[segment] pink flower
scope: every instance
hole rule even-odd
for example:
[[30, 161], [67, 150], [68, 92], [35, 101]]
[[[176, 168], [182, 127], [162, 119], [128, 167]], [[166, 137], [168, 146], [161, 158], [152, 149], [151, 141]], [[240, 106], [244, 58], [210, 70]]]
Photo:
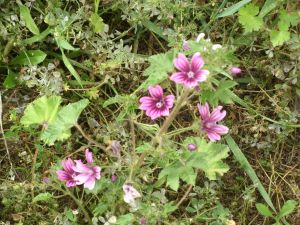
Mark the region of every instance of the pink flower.
[[185, 55], [180, 53], [179, 53], [177, 58], [175, 60], [174, 58], [174, 63], [175, 67], [179, 70], [179, 72], [173, 73], [170, 79], [175, 82], [181, 84], [185, 85], [185, 86], [190, 88], [195, 87], [197, 86], [199, 82], [204, 82], [207, 78], [209, 74], [209, 70], [204, 70], [200, 69], [204, 66], [204, 61], [200, 54], [201, 53], [195, 53], [192, 57], [191, 62], [189, 62]]
[[145, 96], [141, 98], [140, 98], [139, 102], [141, 103], [139, 108], [146, 111], [146, 115], [150, 117], [153, 120], [159, 117], [164, 116], [168, 116], [169, 114], [169, 109], [173, 107], [173, 105], [175, 97], [174, 95], [170, 95], [164, 96], [163, 91], [163, 90], [160, 85], [155, 85], [157, 86], [150, 86], [148, 89], [150, 96]]
[[189, 143], [191, 144], [187, 144], [189, 145], [187, 146], [189, 151], [191, 151], [191, 152], [196, 150], [197, 149], [197, 145], [195, 144]]
[[231, 67], [230, 70], [231, 74], [236, 75], [240, 74], [242, 71], [239, 67]]
[[85, 152], [85, 156], [87, 163], [87, 164], [82, 163], [82, 161], [80, 160], [75, 160], [75, 163], [76, 165], [72, 167], [75, 172], [78, 173], [75, 177], [76, 183], [76, 185], [79, 185], [84, 184], [84, 188], [89, 188], [87, 189], [91, 190], [94, 188], [96, 180], [99, 180], [101, 176], [100, 171], [101, 173], [101, 168], [93, 165], [93, 159], [92, 152], [90, 152], [87, 148]]
[[135, 203], [135, 198], [137, 198], [141, 197], [140, 193], [130, 184], [125, 184], [123, 185], [124, 197], [124, 201], [129, 204], [132, 205], [136, 204]]
[[75, 178], [77, 174], [73, 169], [74, 165], [74, 161], [70, 158], [66, 160], [62, 160], [61, 164], [62, 164], [64, 170], [59, 170], [56, 172], [58, 179], [62, 181], [66, 181], [66, 186], [68, 187], [72, 187], [76, 186], [76, 180]]
[[226, 112], [225, 110], [221, 111], [223, 107], [221, 106], [216, 107], [210, 114], [210, 111], [209, 106], [206, 102], [204, 106], [197, 104], [199, 112], [202, 119], [202, 129], [207, 135], [209, 139], [213, 142], [221, 139], [221, 135], [227, 134], [229, 130], [227, 126], [220, 125], [216, 123], [220, 121], [226, 116]]

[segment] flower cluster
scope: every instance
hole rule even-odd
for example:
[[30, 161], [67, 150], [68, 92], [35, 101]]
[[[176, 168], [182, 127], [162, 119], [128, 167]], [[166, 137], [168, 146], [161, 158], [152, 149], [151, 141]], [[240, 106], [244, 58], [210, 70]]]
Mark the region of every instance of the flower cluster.
[[85, 165], [81, 160], [73, 160], [69, 158], [65, 160], [62, 160], [62, 164], [63, 170], [59, 170], [55, 173], [57, 173], [58, 180], [65, 181], [67, 187], [73, 187], [77, 185], [84, 185], [84, 188], [87, 188], [91, 190], [94, 188], [96, 180], [99, 180], [101, 176], [100, 171], [101, 173], [101, 168], [98, 166], [93, 165], [93, 159], [92, 152], [91, 152], [87, 149], [85, 152], [85, 158], [87, 162]]
[[[192, 56], [190, 60], [183, 54], [179, 53], [177, 58], [175, 58], [173, 62], [178, 71], [174, 73], [170, 76], [170, 80], [174, 81], [175, 83], [184, 85], [185, 88], [193, 88], [197, 87], [199, 83], [207, 80], [209, 74], [209, 70], [202, 69], [204, 65], [204, 61], [201, 55], [197, 52]], [[169, 116], [169, 111], [173, 106], [175, 95], [170, 95], [164, 96], [163, 89], [159, 84], [155, 86], [150, 86], [148, 90], [150, 95], [151, 96], [145, 96], [140, 98], [140, 109], [146, 111], [146, 115], [150, 117], [153, 120], [158, 118], [162, 116]], [[226, 116], [226, 110], [221, 111], [223, 106], [218, 106], [210, 113], [208, 102], [203, 105], [198, 104], [198, 108], [201, 118], [201, 129], [203, 133], [207, 136], [210, 141], [217, 141], [221, 139], [221, 135], [227, 134], [229, 130], [227, 126], [216, 124], [219, 122]], [[231, 72], [236, 74], [240, 72], [240, 69], [236, 67], [233, 67]], [[198, 43], [204, 36], [204, 34], [200, 34], [197, 39]], [[194, 151], [197, 148], [191, 145], [189, 148], [190, 151]], [[187, 42], [184, 42], [186, 50], [188, 50]]]

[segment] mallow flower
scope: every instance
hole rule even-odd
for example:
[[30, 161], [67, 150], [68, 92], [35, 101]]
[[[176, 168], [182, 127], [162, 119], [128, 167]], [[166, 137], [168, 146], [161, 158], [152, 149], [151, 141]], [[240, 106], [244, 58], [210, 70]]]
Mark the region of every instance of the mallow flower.
[[229, 130], [227, 126], [217, 124], [217, 122], [221, 121], [226, 115], [226, 111], [225, 110], [221, 111], [223, 107], [221, 106], [215, 107], [211, 113], [209, 107], [208, 103], [204, 103], [206, 104], [204, 105], [197, 104], [198, 108], [202, 121], [202, 130], [212, 142], [213, 142], [217, 141], [221, 139], [221, 135], [227, 134]]
[[74, 177], [77, 185], [79, 185], [84, 184], [84, 188], [87, 188], [91, 190], [94, 188], [96, 180], [100, 179], [101, 175], [100, 176], [101, 168], [98, 166], [94, 166], [93, 163], [93, 159], [92, 152], [90, 152], [87, 148], [85, 152], [85, 156], [87, 163], [87, 164], [82, 163], [82, 161], [80, 160], [75, 160], [75, 164], [77, 164], [71, 168], [78, 174]]
[[77, 185], [76, 182], [75, 176], [79, 174], [73, 170], [74, 165], [75, 165], [73, 160], [69, 158], [66, 160], [62, 160], [61, 164], [63, 168], [63, 170], [58, 170], [56, 173], [59, 180], [64, 181], [66, 182], [66, 186], [69, 187], [73, 187]]
[[135, 205], [135, 199], [141, 197], [140, 193], [130, 184], [126, 183], [123, 185], [124, 197], [124, 201], [129, 204], [131, 205]]
[[199, 52], [193, 55], [190, 61], [188, 60], [184, 54], [180, 53], [179, 53], [177, 58], [175, 58], [173, 64], [174, 62], [175, 67], [179, 70], [179, 72], [173, 73], [169, 79], [179, 84], [183, 84], [185, 86], [189, 88], [192, 88], [197, 86], [199, 82], [204, 82], [207, 78], [209, 74], [209, 70], [203, 70], [202, 68], [204, 65], [204, 61]]
[[145, 96], [141, 98], [140, 97], [139, 103], [140, 101], [140, 106], [139, 108], [146, 111], [146, 115], [150, 117], [151, 117], [152, 121], [159, 117], [163, 116], [167, 116], [169, 115], [169, 111], [173, 106], [174, 101], [175, 97], [174, 95], [170, 95], [164, 96], [163, 90], [160, 85], [156, 85], [154, 86], [150, 86], [148, 89], [150, 96]]

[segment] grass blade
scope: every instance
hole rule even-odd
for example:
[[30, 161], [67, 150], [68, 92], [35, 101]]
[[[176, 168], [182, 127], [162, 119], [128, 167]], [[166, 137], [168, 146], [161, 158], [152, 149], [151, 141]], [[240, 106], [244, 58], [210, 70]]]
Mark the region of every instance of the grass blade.
[[217, 15], [217, 18], [220, 18], [232, 15], [236, 12], [242, 7], [248, 3], [252, 1], [250, 0], [243, 0], [239, 2], [224, 10], [224, 11]]
[[79, 75], [72, 65], [69, 60], [65, 55], [62, 49], [61, 48], [62, 55], [62, 59], [65, 65], [69, 71], [74, 77], [81, 87], [82, 87], [82, 83], [81, 79]]
[[230, 149], [234, 155], [235, 159], [239, 162], [242, 167], [251, 179], [253, 183], [257, 186], [257, 188], [267, 204], [268, 204], [270, 208], [274, 210], [275, 213], [276, 211], [276, 210], [273, 204], [269, 195], [266, 191], [256, 174], [254, 170], [241, 150], [230, 135], [226, 135], [225, 139]]

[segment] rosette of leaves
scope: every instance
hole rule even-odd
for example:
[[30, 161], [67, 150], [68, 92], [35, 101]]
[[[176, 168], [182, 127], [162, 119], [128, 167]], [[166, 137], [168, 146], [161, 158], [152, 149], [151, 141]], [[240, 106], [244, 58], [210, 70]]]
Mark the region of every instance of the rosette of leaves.
[[44, 142], [49, 145], [53, 145], [57, 141], [61, 141], [65, 140], [71, 136], [71, 128], [76, 124], [79, 117], [84, 108], [90, 103], [87, 99], [83, 99], [77, 102], [68, 104], [68, 105], [61, 107], [61, 96], [44, 96], [35, 100], [26, 107], [23, 117], [21, 119], [21, 123], [26, 127], [33, 125], [42, 125], [43, 127], [40, 138]]
[[184, 142], [184, 147], [191, 143], [195, 144], [198, 148], [192, 152], [188, 151], [188, 149], [184, 149], [181, 159], [174, 162], [167, 166], [161, 171], [159, 175], [159, 179], [164, 179], [169, 187], [177, 192], [180, 184], [180, 180], [184, 181], [189, 184], [194, 185], [196, 180], [197, 174], [197, 170], [202, 170], [205, 174], [206, 177], [210, 180], [216, 180], [218, 176], [221, 176], [229, 170], [229, 166], [222, 161], [223, 160], [228, 157], [229, 148], [225, 145], [217, 143], [211, 142], [206, 142], [205, 138], [195, 137], [188, 137]]

